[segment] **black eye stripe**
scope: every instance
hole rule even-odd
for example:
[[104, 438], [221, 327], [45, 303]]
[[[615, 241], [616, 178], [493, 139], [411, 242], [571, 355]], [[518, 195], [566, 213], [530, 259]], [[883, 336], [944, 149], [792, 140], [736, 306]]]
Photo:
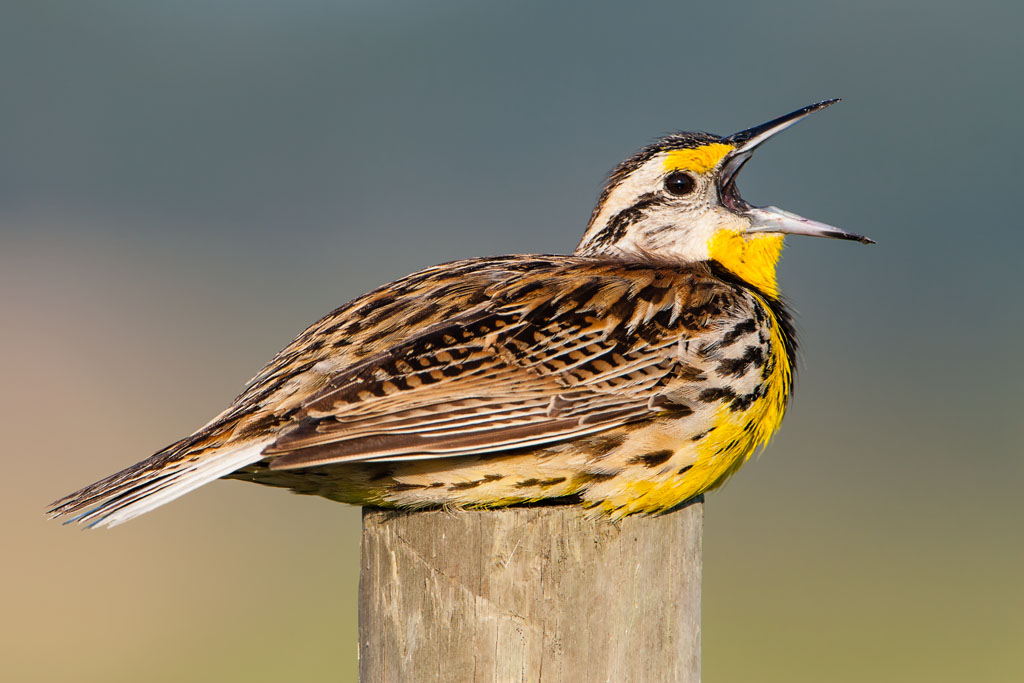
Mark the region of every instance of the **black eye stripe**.
[[679, 171], [675, 171], [665, 176], [664, 185], [667, 192], [675, 196], [685, 196], [691, 194], [696, 188], [696, 182], [692, 176], [684, 172]]
[[594, 244], [602, 245], [614, 243], [623, 237], [630, 226], [642, 219], [649, 210], [665, 204], [669, 201], [662, 194], [653, 192], [641, 195], [633, 205], [614, 215], [608, 222], [607, 226], [592, 239]]

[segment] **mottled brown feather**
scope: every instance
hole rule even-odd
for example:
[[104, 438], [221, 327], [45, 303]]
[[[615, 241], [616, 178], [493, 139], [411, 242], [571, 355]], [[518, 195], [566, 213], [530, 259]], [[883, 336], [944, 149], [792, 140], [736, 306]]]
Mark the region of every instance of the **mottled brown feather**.
[[761, 314], [757, 297], [741, 284], [718, 277], [708, 265], [559, 256], [516, 256], [471, 259], [429, 268], [376, 289], [335, 310], [305, 330], [251, 380], [231, 405], [202, 429], [141, 462], [54, 503], [54, 514], [74, 513], [96, 505], [83, 520], [99, 518], [172, 484], [220, 450], [265, 443], [265, 462], [272, 469], [294, 469], [326, 464], [510, 452], [525, 447], [564, 441], [648, 418], [693, 398], [694, 379], [710, 374], [720, 361], [715, 340], [742, 321]]
[[[738, 312], [733, 304], [743, 292], [721, 284], [700, 266], [661, 268], [641, 264], [563, 258], [557, 263], [540, 260], [527, 273], [510, 272], [499, 282], [481, 281], [486, 298], [470, 311], [411, 335], [396, 345], [330, 377], [319, 391], [306, 399], [265, 452], [273, 470], [353, 461], [452, 456], [501, 451], [571, 438], [649, 417], [664, 409], [656, 399], [673, 377], [693, 372], [694, 365], [704, 362], [695, 350], [683, 355], [674, 347], [719, 326], [724, 311]], [[463, 293], [474, 293], [475, 271], [464, 274]], [[404, 310], [391, 311], [401, 321]]]

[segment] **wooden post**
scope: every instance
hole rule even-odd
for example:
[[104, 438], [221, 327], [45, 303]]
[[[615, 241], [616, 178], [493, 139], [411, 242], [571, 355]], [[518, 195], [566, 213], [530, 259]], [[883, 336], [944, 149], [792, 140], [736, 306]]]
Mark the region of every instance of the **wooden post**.
[[571, 505], [454, 512], [441, 510], [409, 512], [364, 508], [359, 608], [359, 671], [361, 683], [450, 681], [456, 683], [481, 681], [696, 682], [700, 680], [700, 613], [702, 504], [701, 500], [660, 517], [629, 517], [617, 523], [586, 519], [580, 507]]

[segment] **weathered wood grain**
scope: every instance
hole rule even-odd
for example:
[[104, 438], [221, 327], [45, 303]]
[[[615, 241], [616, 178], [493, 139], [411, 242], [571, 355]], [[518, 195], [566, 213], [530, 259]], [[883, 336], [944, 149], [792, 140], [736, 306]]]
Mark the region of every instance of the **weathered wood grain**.
[[700, 677], [700, 614], [702, 502], [659, 517], [630, 517], [618, 523], [586, 519], [578, 506], [554, 506], [482, 511], [434, 511], [402, 512], [364, 508], [359, 613], [359, 667], [361, 683], [452, 681], [457, 682], [569, 681], [696, 682]]

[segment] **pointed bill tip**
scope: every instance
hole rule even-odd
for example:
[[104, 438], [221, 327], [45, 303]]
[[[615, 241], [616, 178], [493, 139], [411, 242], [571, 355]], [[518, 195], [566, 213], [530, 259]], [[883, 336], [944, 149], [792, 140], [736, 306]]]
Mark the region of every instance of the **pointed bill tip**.
[[748, 153], [767, 140], [811, 114], [826, 108], [840, 101], [840, 98], [832, 98], [806, 106], [767, 122], [739, 132], [738, 132], [723, 139], [737, 146], [733, 154]]
[[875, 244], [874, 240], [862, 235], [845, 231], [834, 226], [809, 219], [773, 206], [765, 207], [751, 207], [744, 213], [750, 221], [750, 226], [747, 231], [753, 233], [770, 233], [800, 235], [853, 241], [857, 241], [864, 244]]
[[825, 108], [841, 101], [842, 101], [842, 98], [829, 98], [821, 101], [816, 104], [808, 105], [816, 111]]
[[853, 241], [874, 245], [875, 241], [865, 236], [845, 231], [836, 227], [808, 219], [772, 206], [754, 207], [741, 200], [736, 189], [735, 178], [739, 171], [758, 146], [807, 116], [839, 102], [840, 98], [832, 98], [809, 105], [768, 122], [734, 134], [723, 139], [736, 147], [726, 158], [719, 177], [721, 198], [724, 204], [738, 213], [745, 215], [751, 221], [747, 232], [803, 235]]

